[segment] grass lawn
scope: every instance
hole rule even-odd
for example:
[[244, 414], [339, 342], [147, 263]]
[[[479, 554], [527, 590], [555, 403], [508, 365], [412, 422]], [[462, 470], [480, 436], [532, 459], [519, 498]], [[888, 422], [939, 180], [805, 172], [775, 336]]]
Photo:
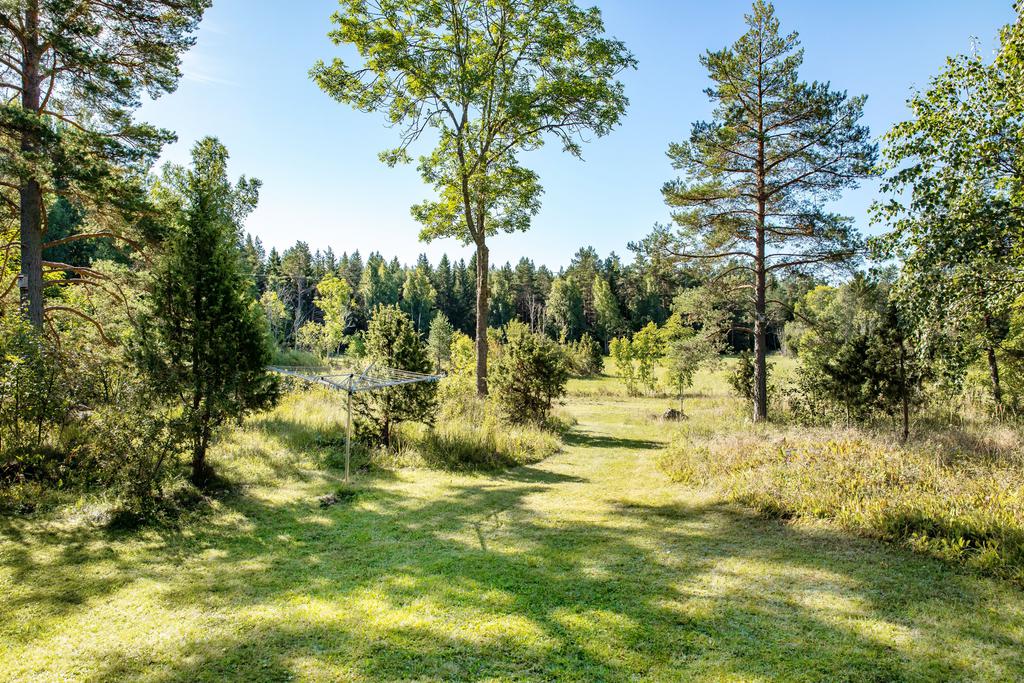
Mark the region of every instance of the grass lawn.
[[[627, 399], [614, 379], [574, 381], [564, 410], [578, 421], [561, 452], [539, 463], [490, 475], [411, 469], [358, 475], [358, 496], [323, 509], [316, 498], [338, 489], [337, 440], [316, 434], [340, 414], [279, 411], [252, 422], [219, 448], [217, 466], [246, 485], [202, 515], [177, 527], [118, 532], [101, 530], [75, 515], [0, 520], [0, 680], [638, 680], [1011, 680], [1024, 678], [1024, 594], [1007, 582], [986, 578], [877, 542], [851, 537], [822, 524], [773, 522], [669, 481], [654, 462], [674, 428], [651, 418], [669, 406], [667, 399]], [[685, 407], [695, 425], [743, 420], [717, 379], [704, 375]]]

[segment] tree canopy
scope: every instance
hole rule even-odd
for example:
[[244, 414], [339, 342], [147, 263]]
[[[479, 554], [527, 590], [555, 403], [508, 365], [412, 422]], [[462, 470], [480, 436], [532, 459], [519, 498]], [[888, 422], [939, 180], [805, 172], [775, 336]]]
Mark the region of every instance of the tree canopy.
[[364, 63], [352, 68], [340, 59], [315, 64], [311, 77], [329, 95], [362, 111], [383, 112], [401, 131], [400, 145], [380, 155], [389, 164], [412, 161], [408, 150], [429, 128], [437, 132], [438, 142], [432, 153], [419, 157], [421, 177], [437, 191], [437, 197], [412, 207], [413, 216], [423, 225], [421, 238], [455, 237], [476, 247], [477, 283], [476, 321], [478, 393], [487, 392], [488, 236], [527, 229], [539, 208], [541, 188], [537, 174], [519, 164], [519, 153], [542, 147], [547, 136], [556, 139], [567, 153], [580, 157], [584, 134], [607, 135], [623, 116], [628, 102], [617, 76], [636, 62], [621, 42], [604, 36], [604, 26], [598, 9], [581, 10], [570, 0], [461, 0], [454, 2], [403, 0], [341, 0], [342, 9], [331, 17], [337, 27], [329, 33], [335, 44], [353, 44]]

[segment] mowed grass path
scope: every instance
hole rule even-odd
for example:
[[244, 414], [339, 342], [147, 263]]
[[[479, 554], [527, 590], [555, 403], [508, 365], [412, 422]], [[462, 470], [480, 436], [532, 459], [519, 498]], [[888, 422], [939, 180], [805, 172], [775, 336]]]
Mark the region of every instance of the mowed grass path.
[[[338, 473], [318, 466], [297, 426], [279, 415], [255, 424], [236, 449], [265, 467], [252, 485], [185, 529], [117, 533], [37, 521], [0, 519], [0, 680], [656, 680], [1011, 680], [1024, 678], [1024, 594], [1003, 582], [963, 573], [932, 560], [818, 527], [763, 520], [668, 482], [654, 462], [671, 428], [651, 418], [667, 402], [603, 395], [609, 382], [578, 384], [566, 409], [579, 421], [563, 452], [541, 463], [493, 475], [410, 470], [361, 478], [358, 498], [321, 510], [315, 498], [339, 487]], [[694, 410], [727, 411], [726, 401], [711, 397]]]

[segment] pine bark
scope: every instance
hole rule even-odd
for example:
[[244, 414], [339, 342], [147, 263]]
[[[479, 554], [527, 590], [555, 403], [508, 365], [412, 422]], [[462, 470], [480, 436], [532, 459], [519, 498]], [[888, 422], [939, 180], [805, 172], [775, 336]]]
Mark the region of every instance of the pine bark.
[[767, 403], [766, 295], [767, 277], [765, 248], [767, 211], [766, 154], [764, 139], [763, 85], [759, 73], [758, 96], [758, 139], [756, 161], [757, 204], [755, 229], [754, 296], [754, 352], [753, 421], [757, 423], [767, 419], [768, 408]]
[[[21, 260], [21, 276], [20, 299], [23, 310], [30, 324], [37, 330], [42, 331], [44, 319], [42, 268], [42, 207], [43, 201], [40, 183], [34, 177], [22, 180], [19, 190]], [[25, 111], [38, 114], [41, 104], [41, 87], [38, 1], [30, 1], [25, 11], [25, 21], [22, 68], [22, 106]], [[20, 144], [22, 153], [30, 157], [37, 151], [39, 141], [36, 130], [30, 129], [22, 132]]]

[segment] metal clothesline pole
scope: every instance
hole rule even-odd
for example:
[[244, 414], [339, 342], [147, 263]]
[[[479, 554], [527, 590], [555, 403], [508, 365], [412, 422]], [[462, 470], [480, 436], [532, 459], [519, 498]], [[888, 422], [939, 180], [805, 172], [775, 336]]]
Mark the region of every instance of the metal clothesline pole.
[[347, 407], [346, 430], [345, 472], [345, 483], [348, 484], [350, 480], [350, 462], [351, 440], [352, 396], [353, 392], [350, 386], [347, 392]]

